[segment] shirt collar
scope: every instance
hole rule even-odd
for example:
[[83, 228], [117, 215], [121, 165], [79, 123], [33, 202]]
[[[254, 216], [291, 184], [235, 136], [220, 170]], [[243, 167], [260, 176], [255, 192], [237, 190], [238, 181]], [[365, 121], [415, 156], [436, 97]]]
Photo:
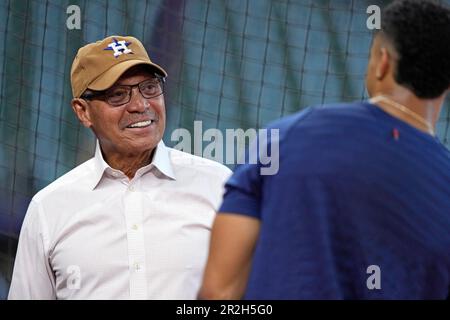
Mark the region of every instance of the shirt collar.
[[[148, 166], [153, 165], [161, 173], [165, 176], [171, 179], [176, 180], [172, 165], [170, 158], [169, 149], [165, 145], [162, 139], [158, 144], [153, 156], [152, 163]], [[94, 161], [93, 175], [91, 175], [90, 183], [90, 189], [95, 189], [98, 184], [103, 176], [106, 169], [111, 168], [104, 159], [102, 154], [100, 145], [97, 139], [95, 153], [93, 161]]]
[[93, 174], [91, 175], [90, 184], [90, 188], [93, 189], [97, 186], [100, 181], [102, 177], [104, 172], [109, 166], [105, 161], [102, 154], [100, 145], [98, 139], [96, 142], [96, 146], [95, 153], [93, 161], [94, 163]]
[[173, 169], [170, 157], [169, 150], [165, 145], [163, 141], [161, 140], [158, 144], [158, 145], [153, 156], [152, 163], [162, 174], [174, 180], [176, 180], [176, 178]]

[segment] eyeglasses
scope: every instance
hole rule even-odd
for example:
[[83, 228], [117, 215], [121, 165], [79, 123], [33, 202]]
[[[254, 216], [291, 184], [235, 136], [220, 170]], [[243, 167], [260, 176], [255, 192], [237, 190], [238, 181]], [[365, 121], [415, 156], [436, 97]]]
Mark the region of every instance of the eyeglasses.
[[105, 101], [112, 106], [119, 106], [123, 105], [127, 103], [131, 100], [132, 91], [134, 87], [138, 87], [139, 91], [144, 98], [149, 99], [157, 97], [164, 93], [164, 86], [165, 78], [155, 74], [155, 78], [147, 79], [137, 84], [133, 85], [118, 85], [104, 91], [89, 92], [82, 95], [81, 98], [89, 100], [96, 99], [101, 99]]

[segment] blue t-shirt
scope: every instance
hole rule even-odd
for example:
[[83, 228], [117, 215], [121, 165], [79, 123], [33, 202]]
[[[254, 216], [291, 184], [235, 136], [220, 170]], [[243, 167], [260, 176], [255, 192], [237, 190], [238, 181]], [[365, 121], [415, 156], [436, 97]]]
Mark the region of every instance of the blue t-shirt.
[[251, 299], [437, 299], [448, 297], [450, 282], [450, 153], [437, 139], [391, 116], [371, 103], [353, 103], [310, 108], [276, 122], [268, 128], [279, 128], [279, 172], [275, 175], [260, 175], [261, 164], [245, 164], [238, 167], [226, 186], [226, 193], [220, 211], [237, 213], [261, 219], [261, 227], [245, 297]]

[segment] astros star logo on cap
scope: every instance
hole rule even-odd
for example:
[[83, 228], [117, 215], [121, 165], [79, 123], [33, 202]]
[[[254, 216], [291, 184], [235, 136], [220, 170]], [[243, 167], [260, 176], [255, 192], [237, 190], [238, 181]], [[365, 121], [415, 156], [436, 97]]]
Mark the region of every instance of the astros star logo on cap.
[[109, 43], [107, 48], [104, 48], [104, 50], [113, 50], [114, 52], [114, 57], [116, 58], [123, 54], [133, 54], [132, 50], [127, 46], [131, 45], [131, 42], [127, 42], [124, 40], [119, 41], [115, 38], [113, 38], [113, 42]]

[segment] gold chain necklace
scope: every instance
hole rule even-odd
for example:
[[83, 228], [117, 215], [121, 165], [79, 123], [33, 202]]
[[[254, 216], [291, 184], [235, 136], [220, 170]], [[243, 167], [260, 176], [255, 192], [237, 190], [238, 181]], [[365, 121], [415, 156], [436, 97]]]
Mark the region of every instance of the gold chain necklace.
[[374, 97], [369, 100], [371, 103], [375, 104], [381, 101], [387, 104], [392, 107], [393, 107], [402, 112], [409, 115], [418, 121], [422, 124], [427, 128], [427, 132], [433, 136], [435, 135], [434, 130], [431, 124], [423, 117], [416, 113], [412, 111], [408, 108], [401, 104], [394, 101], [387, 97], [382, 95], [379, 95]]

